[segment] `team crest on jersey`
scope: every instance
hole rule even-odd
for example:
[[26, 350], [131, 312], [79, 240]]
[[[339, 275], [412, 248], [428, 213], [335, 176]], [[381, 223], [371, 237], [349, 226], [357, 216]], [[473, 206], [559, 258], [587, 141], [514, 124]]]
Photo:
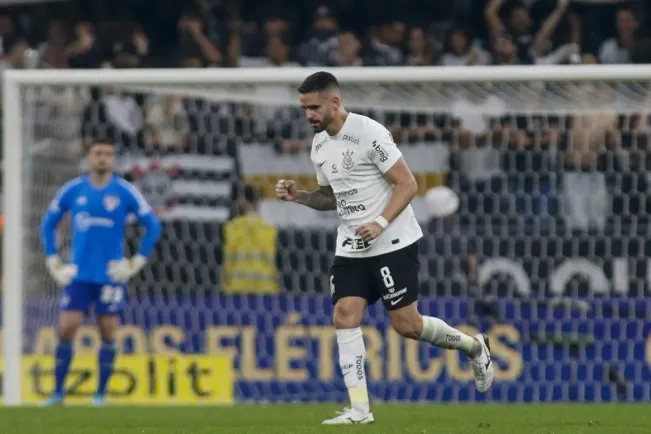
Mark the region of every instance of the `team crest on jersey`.
[[353, 168], [355, 163], [352, 157], [353, 153], [354, 152], [350, 150], [346, 150], [343, 154], [343, 157], [342, 166], [345, 170], [349, 170]]
[[111, 195], [106, 195], [108, 196], [104, 196], [103, 201], [105, 208], [108, 212], [112, 212], [113, 211], [119, 206], [120, 202], [120, 201], [119, 197]]
[[83, 206], [87, 204], [87, 199], [85, 196], [81, 196], [77, 198], [76, 203], [78, 205]]

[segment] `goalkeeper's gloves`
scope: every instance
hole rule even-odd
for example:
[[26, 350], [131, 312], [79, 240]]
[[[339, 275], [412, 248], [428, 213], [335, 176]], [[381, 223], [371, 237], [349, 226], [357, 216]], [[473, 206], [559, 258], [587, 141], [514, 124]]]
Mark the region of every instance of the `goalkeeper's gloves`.
[[69, 284], [74, 278], [77, 274], [78, 269], [76, 265], [72, 264], [64, 264], [57, 255], [51, 255], [46, 258], [46, 265], [49, 272], [53, 279], [61, 286], [65, 286]]
[[145, 266], [147, 260], [143, 255], [138, 254], [129, 259], [123, 258], [119, 260], [113, 260], [108, 262], [108, 266], [107, 275], [115, 282], [126, 283], [134, 276], [139, 273], [141, 269]]

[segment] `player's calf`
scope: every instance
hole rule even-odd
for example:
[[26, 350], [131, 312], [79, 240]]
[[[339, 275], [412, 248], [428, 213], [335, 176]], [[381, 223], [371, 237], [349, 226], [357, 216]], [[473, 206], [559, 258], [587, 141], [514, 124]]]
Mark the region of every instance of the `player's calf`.
[[345, 297], [336, 301], [333, 319], [336, 330], [340, 367], [348, 391], [351, 404], [351, 409], [334, 418], [324, 422], [325, 424], [356, 423], [351, 421], [364, 420], [370, 413], [370, 406], [366, 382], [365, 365], [366, 353], [362, 330], [360, 324], [366, 304], [366, 300], [360, 297]]
[[411, 305], [389, 312], [392, 328], [399, 334], [404, 337], [415, 340], [419, 339], [423, 328], [422, 317], [418, 312], [416, 308], [416, 303], [411, 304]]
[[115, 334], [119, 323], [117, 315], [105, 315], [98, 315], [98, 325], [102, 339], [102, 344], [99, 351], [98, 358], [98, 383], [96, 395], [93, 401], [94, 405], [103, 405], [105, 402], [105, 397], [109, 380], [113, 373], [116, 354]]
[[83, 321], [84, 313], [79, 311], [61, 311], [59, 318], [59, 339], [55, 351], [55, 365], [54, 369], [55, 385], [52, 395], [43, 405], [48, 406], [57, 405], [63, 403], [65, 392], [65, 382], [73, 357], [73, 340], [77, 330]]

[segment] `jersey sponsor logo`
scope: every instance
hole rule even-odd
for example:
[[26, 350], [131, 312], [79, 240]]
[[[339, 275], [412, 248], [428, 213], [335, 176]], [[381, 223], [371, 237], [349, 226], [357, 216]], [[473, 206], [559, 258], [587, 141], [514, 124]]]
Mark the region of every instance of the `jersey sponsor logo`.
[[318, 153], [319, 151], [323, 146], [326, 143], [327, 139], [328, 138], [324, 139], [319, 143], [316, 145], [315, 149], [315, 153]]
[[342, 166], [345, 170], [349, 170], [353, 168], [354, 166], [354, 161], [352, 157], [353, 153], [354, 152], [350, 150], [346, 150], [343, 154]]
[[120, 202], [120, 201], [119, 197], [112, 195], [105, 195], [103, 199], [103, 203], [105, 208], [108, 212], [112, 212], [113, 211], [119, 206]]
[[347, 190], [335, 193], [335, 197], [338, 199], [342, 199], [341, 198], [353, 196], [358, 193], [358, 190], [356, 189], [349, 189], [351, 190]]
[[359, 144], [360, 140], [358, 137], [354, 137], [349, 135], [344, 135], [343, 138], [344, 141], [348, 141], [357, 145]]
[[364, 366], [363, 359], [363, 355], [362, 357], [361, 355], [356, 357], [356, 372], [358, 380], [363, 380], [364, 378], [364, 372], [363, 370]]
[[337, 200], [338, 213], [339, 217], [346, 217], [361, 211], [365, 211], [366, 209], [365, 205], [361, 204], [355, 205], [347, 205], [347, 202], [343, 199]]
[[362, 238], [346, 238], [342, 244], [342, 248], [347, 248], [351, 250], [366, 250], [371, 246], [371, 242], [367, 241]]
[[333, 164], [331, 170], [332, 168], [331, 173], [334, 174], [338, 173], [338, 169], [336, 164]]
[[[382, 296], [382, 299], [388, 301], [403, 298], [407, 291], [407, 287], [404, 287], [404, 288], [398, 291], [391, 292]], [[392, 303], [393, 306], [396, 303]]]
[[388, 156], [385, 150], [377, 141], [373, 141], [373, 148], [376, 152], [380, 158], [380, 162], [384, 162], [388, 160]]
[[115, 222], [111, 219], [99, 217], [92, 217], [89, 213], [85, 212], [81, 212], [76, 214], [74, 218], [74, 222], [76, 230], [83, 232], [89, 229], [94, 226], [109, 228], [114, 226]]

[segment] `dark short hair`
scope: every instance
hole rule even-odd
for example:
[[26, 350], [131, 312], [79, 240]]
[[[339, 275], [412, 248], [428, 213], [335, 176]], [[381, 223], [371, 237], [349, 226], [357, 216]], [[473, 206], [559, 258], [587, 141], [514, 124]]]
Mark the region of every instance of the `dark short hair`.
[[338, 81], [334, 75], [328, 72], [323, 71], [319, 71], [307, 77], [299, 87], [298, 92], [302, 94], [316, 92], [320, 92], [331, 89], [339, 89], [340, 87]]
[[88, 146], [88, 150], [90, 151], [94, 146], [100, 144], [105, 145], [109, 145], [115, 147], [115, 143], [114, 141], [110, 136], [106, 135], [97, 135], [93, 137], [92, 138]]
[[252, 204], [256, 204], [260, 201], [261, 193], [258, 187], [254, 185], [247, 184], [243, 188], [241, 193], [241, 197]]

